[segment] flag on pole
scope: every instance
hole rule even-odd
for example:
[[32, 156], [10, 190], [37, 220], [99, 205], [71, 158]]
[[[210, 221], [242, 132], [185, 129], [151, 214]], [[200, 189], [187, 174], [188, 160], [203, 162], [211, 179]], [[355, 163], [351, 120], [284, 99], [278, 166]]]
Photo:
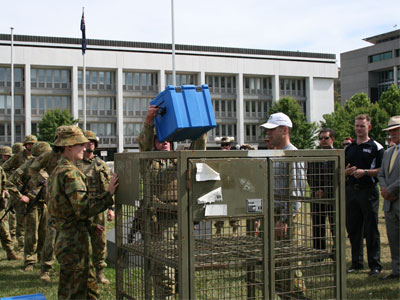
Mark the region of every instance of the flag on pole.
[[86, 38], [86, 33], [85, 24], [84, 13], [83, 11], [82, 15], [80, 27], [80, 29], [82, 32], [82, 53], [84, 56], [86, 49], [87, 45]]

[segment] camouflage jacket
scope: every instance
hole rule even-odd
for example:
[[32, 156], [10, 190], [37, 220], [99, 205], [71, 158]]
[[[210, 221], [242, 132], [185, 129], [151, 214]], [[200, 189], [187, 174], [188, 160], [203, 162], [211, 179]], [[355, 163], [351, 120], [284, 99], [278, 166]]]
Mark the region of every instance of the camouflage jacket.
[[47, 179], [51, 174], [57, 165], [58, 162], [61, 157], [59, 153], [53, 151], [49, 151], [44, 153], [38, 157], [34, 159], [34, 160], [28, 170], [28, 173], [31, 179], [29, 184], [30, 194], [35, 197], [40, 190], [42, 181]]
[[92, 223], [89, 218], [96, 215], [113, 205], [113, 199], [109, 192], [102, 193], [96, 196], [96, 201], [89, 201], [86, 182], [86, 177], [71, 161], [63, 156], [54, 170], [47, 186], [48, 208], [49, 213], [55, 220], [56, 230], [63, 230], [73, 229], [78, 230], [89, 230]]
[[29, 185], [30, 178], [28, 174], [28, 170], [35, 159], [31, 158], [23, 163], [20, 167], [16, 169], [8, 179], [6, 183], [6, 187], [10, 194], [12, 199], [16, 200], [21, 198], [23, 194], [27, 196], [31, 199], [35, 199], [35, 195], [31, 195]]
[[5, 189], [7, 177], [6, 178], [6, 174], [1, 166], [0, 167], [0, 198], [4, 189]]
[[83, 160], [79, 161], [75, 164], [82, 173], [86, 176], [87, 180], [87, 187], [89, 195], [91, 199], [97, 195], [106, 192], [111, 178], [109, 170], [106, 164], [102, 159], [97, 156], [95, 156], [91, 159], [84, 158]]
[[[155, 136], [154, 125], [143, 124], [145, 125], [143, 127], [138, 138], [139, 148], [140, 151], [153, 151], [155, 150], [154, 145], [154, 138]], [[192, 150], [206, 150], [207, 137], [207, 133], [202, 134], [199, 138], [192, 142], [189, 149]]]
[[15, 170], [21, 166], [22, 166], [23, 163], [32, 158], [33, 158], [32, 154], [28, 155], [26, 151], [26, 150], [23, 151], [18, 153], [8, 159], [2, 166], [8, 177], [9, 176], [10, 176], [14, 170]]

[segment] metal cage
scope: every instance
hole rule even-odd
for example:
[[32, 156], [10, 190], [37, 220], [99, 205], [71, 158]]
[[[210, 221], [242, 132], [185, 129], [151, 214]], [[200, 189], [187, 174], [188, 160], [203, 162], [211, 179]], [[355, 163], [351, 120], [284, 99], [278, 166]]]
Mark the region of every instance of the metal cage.
[[132, 153], [116, 154], [115, 169], [119, 175], [120, 185], [116, 197], [116, 229], [117, 263], [116, 267], [117, 299], [325, 299], [345, 299], [344, 252], [344, 160], [343, 150], [299, 150], [295, 151], [187, 151]]

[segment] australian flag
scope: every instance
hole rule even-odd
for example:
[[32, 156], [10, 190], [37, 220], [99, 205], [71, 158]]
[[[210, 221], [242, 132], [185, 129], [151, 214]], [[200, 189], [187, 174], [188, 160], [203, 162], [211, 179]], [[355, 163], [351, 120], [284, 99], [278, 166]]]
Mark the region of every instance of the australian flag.
[[80, 28], [82, 32], [82, 53], [84, 56], [86, 49], [87, 45], [86, 38], [86, 33], [85, 24], [84, 13], [82, 13], [81, 24], [80, 23]]

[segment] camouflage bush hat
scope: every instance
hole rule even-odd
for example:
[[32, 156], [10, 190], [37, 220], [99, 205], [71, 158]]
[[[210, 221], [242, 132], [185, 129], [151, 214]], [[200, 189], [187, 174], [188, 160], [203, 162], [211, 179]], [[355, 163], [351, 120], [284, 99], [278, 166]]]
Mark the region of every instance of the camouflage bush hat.
[[24, 140], [23, 145], [25, 145], [29, 143], [35, 144], [37, 141], [37, 137], [34, 135], [27, 135]]
[[88, 130], [84, 130], [83, 132], [85, 136], [89, 141], [93, 141], [95, 144], [96, 149], [98, 146], [99, 139], [93, 131]]
[[82, 131], [78, 126], [74, 125], [70, 125], [68, 126], [61, 126], [57, 128], [56, 133], [56, 139], [53, 145], [59, 147], [72, 146], [74, 145], [87, 143], [89, 141], [84, 135]]
[[44, 153], [52, 150], [52, 149], [49, 143], [41, 141], [41, 142], [36, 142], [32, 148], [32, 155], [36, 157], [39, 156]]
[[4, 146], [0, 148], [0, 155], [7, 155], [11, 156], [13, 155], [12, 150], [9, 146]]
[[23, 143], [16, 143], [12, 146], [12, 150], [13, 154], [17, 154], [18, 153], [24, 151], [25, 147], [24, 147]]

